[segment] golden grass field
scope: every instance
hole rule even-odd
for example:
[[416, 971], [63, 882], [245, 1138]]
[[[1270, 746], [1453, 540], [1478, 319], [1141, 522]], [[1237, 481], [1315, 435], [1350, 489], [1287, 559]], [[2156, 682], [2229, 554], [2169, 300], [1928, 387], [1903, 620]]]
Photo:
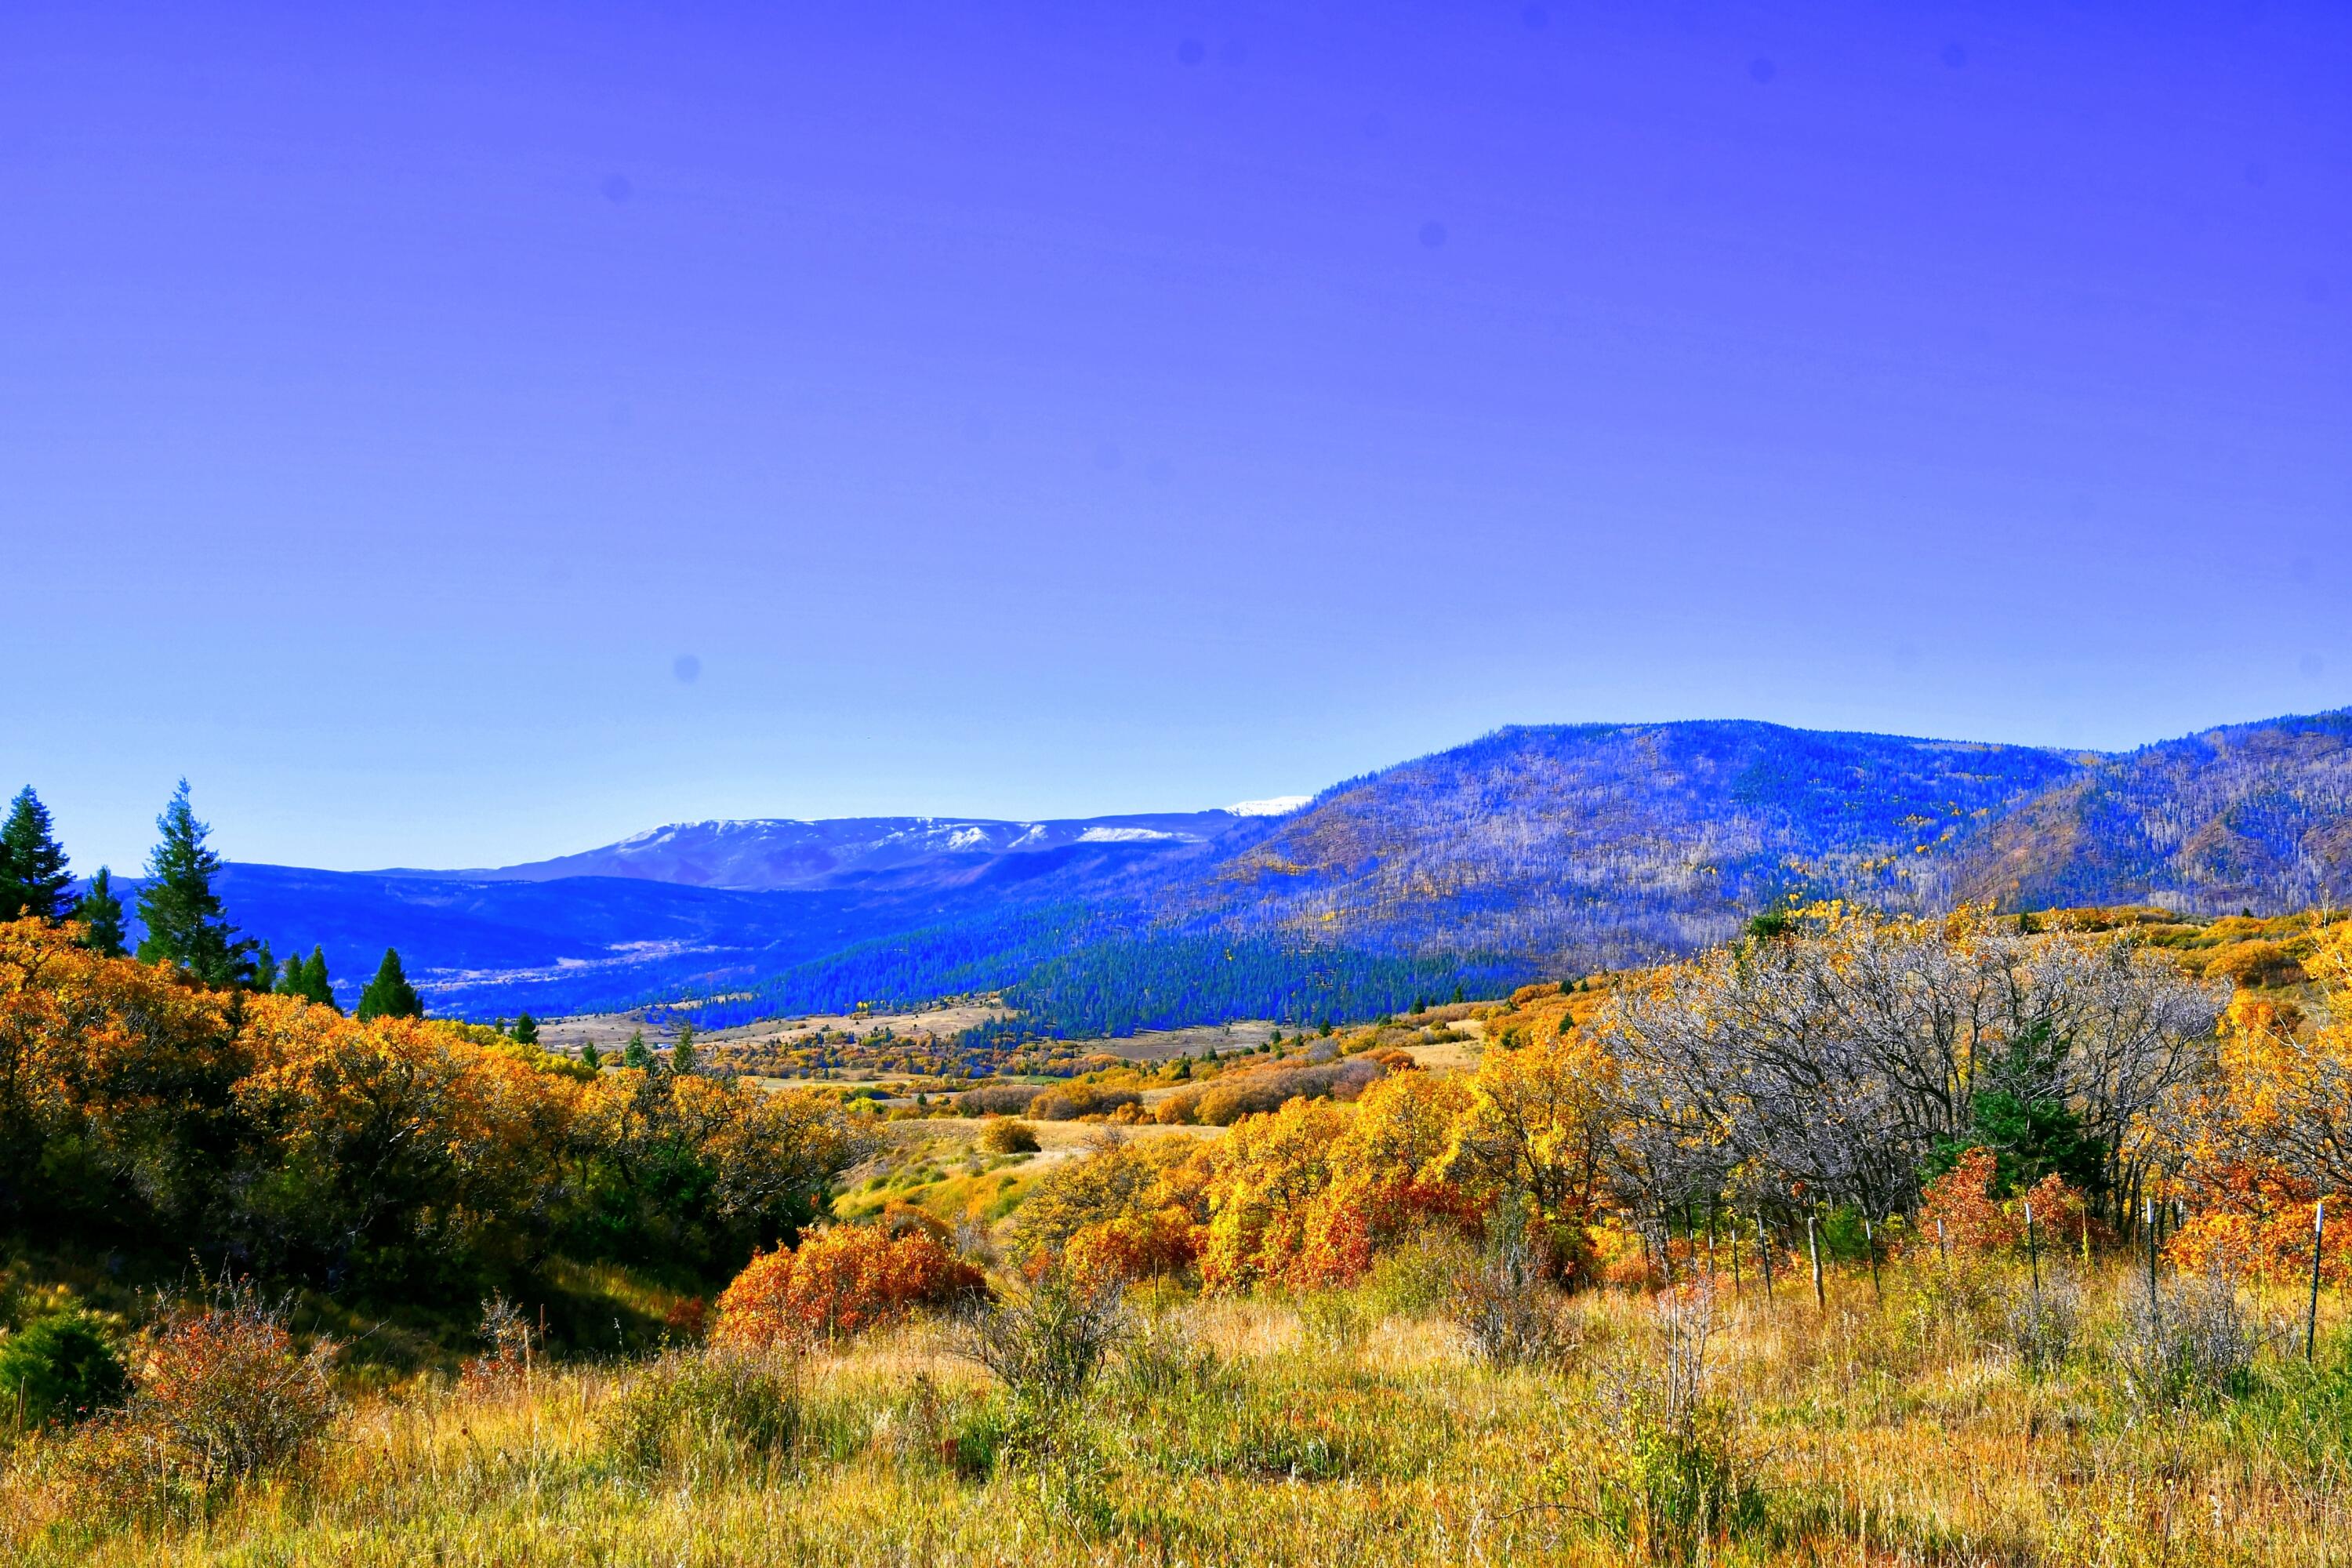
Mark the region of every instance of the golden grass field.
[[[623, 1418], [705, 1352], [635, 1365], [540, 1367], [467, 1384], [431, 1378], [350, 1403], [310, 1460], [278, 1478], [142, 1504], [26, 1445], [0, 1484], [0, 1553], [26, 1564], [1414, 1563], [1612, 1563], [1657, 1557], [1740, 1563], [2234, 1564], [2320, 1568], [2352, 1553], [2352, 1362], [2329, 1314], [2317, 1370], [2303, 1367], [2299, 1335], [2274, 1339], [2236, 1392], [2151, 1410], [2129, 1396], [2111, 1352], [2139, 1276], [2118, 1266], [2090, 1282], [2080, 1339], [2060, 1371], [2032, 1378], [2000, 1341], [1999, 1302], [2018, 1279], [1888, 1268], [1881, 1301], [1866, 1274], [1832, 1272], [1826, 1311], [1784, 1278], [1776, 1302], [1717, 1298], [1700, 1423], [1750, 1504], [1738, 1521], [1684, 1541], [1645, 1528], [1638, 1503], [1654, 1453], [1666, 1345], [1657, 1297], [1608, 1289], [1559, 1301], [1563, 1348], [1524, 1365], [1482, 1363], [1447, 1314], [1463, 1254], [1409, 1248], [1357, 1289], [1282, 1300], [1148, 1293], [1130, 1303], [1141, 1351], [1114, 1357], [1088, 1397], [1024, 1447], [1017, 1404], [956, 1352], [949, 1326], [924, 1321], [781, 1364], [788, 1436], [754, 1442], [740, 1414], [685, 1401], [649, 1440]], [[2298, 1302], [2267, 1303], [2279, 1328]]]

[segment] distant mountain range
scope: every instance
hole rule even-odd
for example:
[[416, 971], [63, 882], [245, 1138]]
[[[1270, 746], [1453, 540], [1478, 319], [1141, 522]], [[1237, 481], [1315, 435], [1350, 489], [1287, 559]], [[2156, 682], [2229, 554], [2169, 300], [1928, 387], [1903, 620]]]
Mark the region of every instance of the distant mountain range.
[[492, 869], [334, 873], [236, 864], [225, 885], [234, 919], [286, 949], [323, 942], [339, 979], [355, 991], [386, 944], [397, 945], [435, 1007], [477, 1016], [618, 1006], [665, 995], [702, 995], [709, 1020], [976, 989], [1022, 988], [1034, 1011], [1071, 1030], [1404, 1004], [1453, 978], [1476, 988], [1653, 959], [1720, 940], [1757, 909], [1784, 897], [1836, 896], [1913, 910], [1983, 899], [2008, 908], [2149, 901], [2192, 912], [2273, 911], [2352, 893], [2352, 710], [2227, 727], [2119, 754], [1797, 730], [1747, 721], [1516, 727], [1295, 800], [1211, 811], [1030, 822], [917, 817], [677, 824], [570, 857]]
[[1307, 796], [1204, 811], [1020, 822], [976, 818], [879, 817], [817, 820], [761, 819], [670, 825], [572, 856], [502, 868], [456, 871], [391, 870], [383, 876], [473, 881], [545, 881], [581, 877], [616, 877], [700, 887], [761, 890], [866, 889], [961, 886], [987, 874], [1010, 857], [1037, 858], [1022, 868], [1034, 871], [1078, 853], [1182, 852], [1218, 843], [1238, 828], [1307, 805]]

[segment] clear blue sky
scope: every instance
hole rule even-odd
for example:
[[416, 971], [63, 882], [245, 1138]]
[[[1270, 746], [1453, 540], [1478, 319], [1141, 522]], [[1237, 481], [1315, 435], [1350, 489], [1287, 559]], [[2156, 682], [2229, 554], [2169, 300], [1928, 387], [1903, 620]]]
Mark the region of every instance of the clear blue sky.
[[181, 773], [230, 857], [339, 867], [517, 861], [683, 817], [925, 812], [1024, 816], [1191, 806], [1299, 791], [1516, 721], [1715, 717], [2109, 747], [2352, 698], [2352, 8], [2337, 4], [910, 5], [13, 5], [0, 11], [1, 783], [40, 787], [80, 868], [135, 865]]

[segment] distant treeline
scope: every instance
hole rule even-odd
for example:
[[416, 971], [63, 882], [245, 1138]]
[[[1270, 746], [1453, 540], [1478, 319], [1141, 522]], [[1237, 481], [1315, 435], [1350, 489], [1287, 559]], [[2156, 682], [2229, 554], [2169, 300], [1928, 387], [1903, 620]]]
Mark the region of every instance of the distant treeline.
[[1003, 994], [1030, 1020], [1074, 1036], [1124, 1036], [1141, 1030], [1250, 1018], [1269, 1018], [1303, 1025], [1328, 1020], [1359, 1020], [1408, 1010], [1417, 1000], [1484, 999], [1505, 994], [1529, 976], [1522, 966], [1492, 957], [1395, 956], [1354, 948], [1302, 946], [1270, 939], [1208, 934], [1149, 933], [1093, 941], [1042, 963]]
[[1406, 1010], [1416, 1001], [1498, 996], [1530, 976], [1523, 963], [1490, 955], [1421, 956], [1210, 932], [1175, 933], [1075, 904], [1051, 904], [979, 916], [864, 942], [682, 1011], [699, 1028], [719, 1028], [786, 1015], [850, 1011], [861, 1004], [887, 1007], [974, 992], [996, 992], [1024, 1015], [1024, 1031], [1051, 1037], [1123, 1036], [1145, 1029], [1266, 1017], [1300, 1024], [1370, 1017]]

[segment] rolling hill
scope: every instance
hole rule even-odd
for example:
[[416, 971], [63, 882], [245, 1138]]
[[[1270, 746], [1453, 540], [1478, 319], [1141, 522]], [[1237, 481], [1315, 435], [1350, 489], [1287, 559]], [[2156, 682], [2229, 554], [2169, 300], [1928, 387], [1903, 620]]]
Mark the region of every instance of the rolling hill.
[[433, 1006], [474, 1016], [562, 1012], [696, 994], [717, 1017], [1009, 986], [1060, 1027], [1112, 1028], [1393, 1005], [1456, 983], [1478, 989], [1652, 959], [1717, 941], [1780, 897], [1833, 896], [1922, 911], [1979, 899], [2012, 908], [2146, 901], [2193, 912], [2276, 911], [2352, 891], [2352, 710], [2229, 726], [2117, 754], [1792, 729], [1746, 721], [1517, 727], [1333, 786], [1310, 801], [1253, 808], [1037, 822], [919, 817], [678, 824], [555, 860], [488, 869], [333, 873], [237, 864], [225, 887], [236, 920], [287, 951], [321, 941], [340, 978], [355, 987], [387, 944], [398, 945]]

